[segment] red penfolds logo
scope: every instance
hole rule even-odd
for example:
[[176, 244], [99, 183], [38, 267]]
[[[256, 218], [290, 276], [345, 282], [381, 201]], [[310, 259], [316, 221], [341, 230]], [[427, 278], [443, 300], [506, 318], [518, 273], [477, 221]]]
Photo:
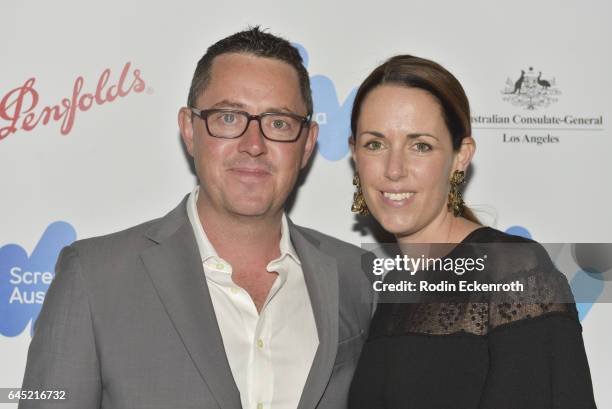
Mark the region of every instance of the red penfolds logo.
[[114, 101], [117, 97], [124, 97], [132, 92], [139, 93], [145, 91], [145, 84], [138, 69], [134, 69], [130, 74], [130, 61], [124, 65], [117, 83], [108, 85], [112, 70], [106, 69], [100, 74], [94, 93], [83, 92], [84, 80], [82, 76], [77, 77], [74, 83], [71, 97], [63, 98], [59, 104], [46, 106], [41, 108], [38, 107], [39, 95], [34, 87], [36, 78], [29, 78], [23, 85], [9, 91], [0, 101], [0, 118], [9, 122], [9, 124], [0, 128], [0, 140], [19, 131], [30, 131], [34, 129], [40, 124], [45, 125], [52, 121], [61, 123], [61, 134], [66, 135], [70, 133], [73, 127], [77, 111], [88, 111], [94, 104], [99, 105]]

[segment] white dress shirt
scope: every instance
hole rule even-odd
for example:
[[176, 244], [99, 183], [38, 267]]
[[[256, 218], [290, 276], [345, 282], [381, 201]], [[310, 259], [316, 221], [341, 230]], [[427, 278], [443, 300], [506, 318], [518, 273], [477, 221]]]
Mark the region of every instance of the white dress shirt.
[[199, 189], [196, 185], [189, 198], [187, 204], [187, 213], [195, 234], [209, 290], [231, 371], [240, 394], [243, 409], [295, 409], [298, 405], [319, 341], [311, 304], [299, 259], [291, 243], [286, 216], [282, 217], [280, 248], [280, 257], [267, 264], [267, 271], [279, 273], [259, 314], [248, 292], [235, 284], [232, 279], [232, 266], [218, 255], [206, 235], [199, 218], [196, 205]]

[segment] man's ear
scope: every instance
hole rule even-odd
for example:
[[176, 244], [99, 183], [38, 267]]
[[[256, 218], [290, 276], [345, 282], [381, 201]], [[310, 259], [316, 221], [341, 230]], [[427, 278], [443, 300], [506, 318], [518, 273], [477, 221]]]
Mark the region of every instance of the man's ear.
[[306, 140], [304, 151], [301, 162], [300, 169], [303, 169], [307, 164], [315, 148], [318, 135], [319, 131], [319, 127], [318, 122], [312, 121], [309, 126], [307, 131]]
[[192, 113], [188, 107], [182, 107], [178, 113], [178, 123], [180, 130], [182, 139], [184, 143], [189, 154], [193, 157], [194, 155], [194, 141], [193, 137], [194, 135], [192, 117]]
[[463, 138], [460, 145], [459, 149], [455, 154], [453, 169], [451, 170], [460, 170], [465, 171], [468, 167], [475, 153], [476, 148], [476, 144], [474, 139], [470, 136]]

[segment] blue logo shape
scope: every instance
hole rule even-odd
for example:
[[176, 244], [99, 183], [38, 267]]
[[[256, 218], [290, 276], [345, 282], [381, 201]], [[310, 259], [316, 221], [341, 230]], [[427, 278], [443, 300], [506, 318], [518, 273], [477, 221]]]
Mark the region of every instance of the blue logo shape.
[[[585, 271], [581, 269], [576, 272], [569, 284], [572, 292], [576, 300], [589, 300], [589, 302], [577, 302], [576, 306], [579, 316], [580, 321], [583, 321], [603, 291], [604, 287], [603, 281], [593, 278]], [[532, 237], [531, 233], [525, 227], [519, 226], [512, 226], [507, 229], [506, 233], [515, 235], [531, 239]]]
[[45, 295], [54, 276], [54, 267], [61, 249], [70, 244], [76, 239], [76, 230], [68, 223], [60, 221], [49, 224], [29, 258], [22, 247], [16, 244], [9, 244], [0, 248], [0, 335], [12, 337], [21, 334], [31, 320], [35, 322], [40, 312]]
[[[349, 151], [348, 139], [350, 135], [350, 115], [357, 88], [353, 88], [343, 103], [340, 104], [335, 86], [329, 77], [322, 75], [315, 75], [310, 77], [314, 108], [313, 118], [319, 125], [319, 132], [318, 143], [319, 151], [324, 158], [331, 161], [336, 161], [344, 158]], [[304, 66], [307, 67], [309, 62], [307, 50], [301, 44], [293, 43], [292, 45], [297, 48], [304, 62]]]
[[[570, 285], [572, 292], [577, 300], [597, 300], [604, 290], [604, 283], [602, 280], [598, 280], [592, 277], [584, 270], [579, 270], [571, 280]], [[576, 307], [581, 321], [583, 320], [591, 309], [594, 303], [592, 302], [577, 302]]]
[[509, 234], [529, 239], [532, 239], [531, 233], [525, 228], [521, 226], [512, 226], [507, 229], [506, 228], [506, 233]]

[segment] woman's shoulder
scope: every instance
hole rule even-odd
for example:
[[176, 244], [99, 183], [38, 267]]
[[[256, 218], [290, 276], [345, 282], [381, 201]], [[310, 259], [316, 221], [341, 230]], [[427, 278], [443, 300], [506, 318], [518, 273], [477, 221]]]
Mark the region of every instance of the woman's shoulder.
[[500, 277], [506, 277], [515, 273], [524, 273], [541, 271], [545, 270], [550, 271], [554, 266], [548, 253], [543, 245], [531, 239], [506, 233], [494, 228], [486, 226], [483, 226], [474, 230], [466, 236], [462, 243], [481, 255], [486, 257], [489, 271]]
[[504, 324], [556, 313], [563, 313], [575, 319], [576, 314], [573, 296], [566, 277], [554, 264], [545, 246], [531, 239], [509, 234], [490, 227], [484, 227], [474, 230], [463, 242], [474, 247], [479, 255], [486, 255], [486, 281], [498, 284], [507, 284], [510, 289], [505, 291], [498, 291], [490, 294], [489, 329]]
[[489, 226], [481, 226], [470, 232], [465, 238], [463, 242], [478, 243], [493, 243], [497, 242], [506, 243], [537, 243], [532, 239], [510, 234]]

